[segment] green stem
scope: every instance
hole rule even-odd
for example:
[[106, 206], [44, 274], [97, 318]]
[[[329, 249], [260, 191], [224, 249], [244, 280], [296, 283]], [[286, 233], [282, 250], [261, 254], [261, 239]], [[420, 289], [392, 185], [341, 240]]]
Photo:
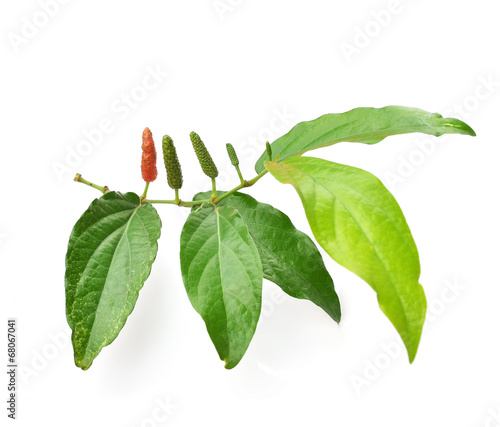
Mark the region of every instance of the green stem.
[[147, 202], [151, 203], [166, 204], [177, 204], [176, 200], [159, 200], [147, 199]]
[[222, 200], [241, 189], [245, 187], [249, 187], [252, 186], [268, 172], [266, 169], [260, 173], [255, 177], [252, 180], [246, 181], [229, 191], [225, 193], [219, 197], [212, 201], [215, 204], [219, 203]]
[[[204, 203], [211, 203], [215, 205], [227, 197], [243, 188], [252, 186], [265, 175], [269, 171], [264, 170], [252, 179], [248, 181], [244, 181], [239, 185], [217, 198], [215, 183], [215, 179], [212, 179], [213, 192], [210, 199], [183, 201], [179, 199], [178, 190], [175, 190], [175, 200], [150, 200], [146, 199], [147, 193], [149, 186], [149, 182], [147, 182], [144, 192], [141, 198], [141, 203], [174, 204], [183, 207], [190, 207], [197, 206]], [[92, 183], [82, 178], [80, 174], [77, 174], [74, 180], [90, 186], [97, 189], [103, 193], [109, 192], [109, 188], [106, 186], [102, 187]]]
[[148, 199], [143, 202], [148, 202], [154, 204], [154, 203], [161, 204], [172, 204], [177, 205], [181, 207], [191, 207], [196, 206], [203, 203], [207, 203], [211, 202], [212, 199], [207, 199], [192, 201], [162, 200], [158, 200]]
[[144, 192], [140, 198], [142, 199], [140, 200], [142, 200], [146, 199], [149, 186], [150, 183], [148, 182], [146, 182], [146, 184]]
[[211, 195], [212, 200], [215, 200], [217, 197], [216, 183], [215, 178], [212, 178], [212, 197]]
[[240, 179], [241, 184], [244, 184], [245, 181], [240, 170], [239, 166], [237, 165], [235, 165], [236, 170]]
[[74, 179], [74, 181], [82, 183], [96, 189], [100, 191], [104, 194], [108, 192], [109, 192], [109, 188], [106, 186], [100, 186], [96, 184], [90, 182], [84, 179], [81, 175], [82, 174], [77, 173]]
[[249, 181], [245, 181], [231, 190], [225, 193], [219, 197], [213, 197], [213, 196], [209, 199], [190, 201], [162, 200], [145, 200], [145, 202], [153, 203], [170, 204], [176, 204], [182, 207], [190, 207], [197, 206], [203, 203], [209, 203], [216, 204], [227, 197], [234, 193], [243, 188], [252, 186], [269, 171], [265, 170]]
[[255, 177], [252, 179], [248, 181], [246, 181], [246, 187], [249, 187], [253, 185], [259, 180], [266, 174], [268, 173], [267, 169], [265, 169]]

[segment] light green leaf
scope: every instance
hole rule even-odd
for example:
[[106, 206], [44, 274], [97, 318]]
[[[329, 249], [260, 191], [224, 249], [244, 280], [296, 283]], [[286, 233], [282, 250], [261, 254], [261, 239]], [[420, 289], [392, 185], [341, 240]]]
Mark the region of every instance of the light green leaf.
[[420, 274], [419, 256], [410, 231], [399, 205], [391, 194], [375, 176], [363, 170], [319, 159], [306, 157], [291, 157], [277, 164], [266, 160], [265, 167], [279, 182], [292, 184], [301, 198], [310, 226], [317, 241], [333, 259], [363, 279], [376, 291], [380, 307], [398, 331], [407, 349], [411, 363], [416, 354], [425, 317], [426, 301], [423, 289], [418, 282]]
[[181, 248], [180, 252], [182, 276], [191, 303], [204, 320], [209, 334], [221, 359], [225, 361], [227, 370], [235, 367], [244, 355], [253, 336], [260, 315], [263, 273], [258, 251], [244, 221], [235, 209], [229, 206], [216, 207], [210, 206], [193, 211], [189, 216], [181, 233]]
[[69, 242], [66, 260], [65, 286], [66, 290], [66, 313], [68, 322], [73, 331], [72, 338], [76, 365], [85, 370], [89, 368], [103, 347], [108, 345], [116, 338], [134, 307], [140, 290], [150, 273], [152, 264], [157, 254], [157, 241], [160, 235], [161, 221], [156, 211], [150, 203], [141, 206], [139, 197], [133, 193], [125, 193], [109, 192], [94, 201], [74, 226]]
[[[357, 108], [340, 114], [326, 114], [314, 120], [299, 123], [286, 134], [275, 141], [270, 145], [274, 156], [279, 155], [280, 162], [291, 156], [300, 155], [308, 151], [341, 142], [359, 142], [369, 144], [377, 143], [392, 135], [419, 132], [436, 136], [440, 136], [446, 133], [450, 134], [454, 133], [475, 136], [475, 131], [459, 119], [445, 118], [436, 113], [430, 113], [421, 109], [398, 106], [388, 106], [383, 108]], [[264, 170], [264, 161], [268, 159], [265, 152], [256, 163], [255, 170], [259, 173]]]
[[[333, 281], [324, 264], [321, 255], [312, 240], [305, 234], [295, 228], [287, 215], [270, 205], [259, 202], [247, 194], [236, 193], [220, 201], [219, 206], [230, 206], [236, 209], [244, 220], [260, 254], [265, 279], [269, 280], [281, 287], [283, 291], [295, 298], [306, 299], [311, 301], [320, 307], [335, 321], [339, 323], [341, 314], [339, 299], [335, 291]], [[206, 192], [195, 195], [194, 200], [202, 200], [210, 198], [212, 192]], [[218, 192], [219, 197], [224, 192]]]

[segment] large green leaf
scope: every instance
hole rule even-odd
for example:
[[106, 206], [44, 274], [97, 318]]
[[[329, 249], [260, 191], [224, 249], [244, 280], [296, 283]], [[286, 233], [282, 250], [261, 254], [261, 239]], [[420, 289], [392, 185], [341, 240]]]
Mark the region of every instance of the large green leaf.
[[[279, 162], [293, 155], [300, 155], [308, 151], [340, 142], [359, 142], [369, 144], [378, 143], [388, 136], [399, 134], [419, 132], [437, 136], [447, 133], [455, 133], [469, 135], [475, 135], [474, 131], [466, 124], [458, 119], [450, 118], [444, 118], [436, 113], [430, 113], [421, 109], [398, 106], [389, 106], [382, 108], [358, 108], [339, 114], [326, 114], [314, 120], [299, 123], [286, 134], [275, 141], [271, 144], [273, 155], [279, 155]], [[259, 173], [264, 170], [264, 161], [268, 158], [265, 152], [256, 163], [255, 170]]]
[[221, 359], [226, 362], [225, 368], [230, 369], [237, 365], [246, 351], [255, 331], [260, 314], [263, 275], [261, 261], [255, 244], [244, 221], [235, 209], [229, 206], [217, 207], [209, 206], [193, 211], [189, 216], [182, 230], [180, 255], [182, 276], [191, 303], [204, 320], [209, 334]]
[[141, 205], [139, 197], [133, 193], [109, 192], [94, 201], [74, 226], [69, 242], [66, 260], [65, 286], [66, 290], [66, 313], [68, 322], [73, 331], [72, 338], [76, 365], [84, 369], [88, 369], [103, 347], [108, 345], [116, 338], [134, 307], [140, 290], [150, 273], [152, 264], [157, 254], [157, 241], [160, 235], [161, 223], [159, 216], [151, 204]]
[[418, 252], [410, 231], [399, 205], [390, 193], [376, 177], [366, 171], [320, 159], [305, 157], [291, 157], [280, 163], [265, 162], [266, 169], [280, 182], [292, 184], [301, 198], [310, 226], [317, 241], [333, 259], [356, 274], [364, 280], [376, 291], [380, 307], [393, 324], [401, 336], [406, 347], [411, 363], [416, 354], [425, 317], [426, 301], [423, 289], [419, 283], [420, 269]]
[[[306, 299], [311, 301], [320, 307], [336, 322], [340, 321], [341, 313], [339, 300], [334, 287], [333, 281], [324, 264], [321, 255], [312, 240], [305, 234], [295, 228], [287, 215], [270, 205], [259, 202], [247, 194], [236, 193], [220, 201], [219, 206], [230, 206], [236, 209], [245, 221], [251, 236], [256, 244], [261, 258], [265, 278], [280, 286], [285, 292], [295, 298]], [[212, 192], [206, 192], [195, 195], [194, 200], [201, 200], [210, 198]], [[217, 194], [222, 195], [223, 191]]]

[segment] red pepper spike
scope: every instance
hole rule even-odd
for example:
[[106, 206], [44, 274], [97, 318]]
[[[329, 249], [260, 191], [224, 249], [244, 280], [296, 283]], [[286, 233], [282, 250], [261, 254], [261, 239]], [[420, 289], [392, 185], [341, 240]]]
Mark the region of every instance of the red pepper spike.
[[157, 169], [156, 164], [157, 156], [152, 135], [150, 129], [146, 127], [143, 132], [142, 140], [143, 138], [142, 149], [143, 151], [141, 165], [142, 177], [145, 182], [153, 182], [157, 177]]

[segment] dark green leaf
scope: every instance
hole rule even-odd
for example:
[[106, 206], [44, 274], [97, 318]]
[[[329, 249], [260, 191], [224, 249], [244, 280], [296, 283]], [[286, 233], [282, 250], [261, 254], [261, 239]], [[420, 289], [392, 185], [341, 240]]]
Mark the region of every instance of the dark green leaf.
[[[295, 228], [287, 215], [270, 205], [259, 202], [247, 194], [236, 193], [220, 201], [219, 206], [230, 206], [236, 209], [245, 221], [251, 236], [255, 242], [261, 258], [264, 274], [264, 278], [275, 283], [292, 297], [309, 300], [321, 307], [336, 322], [340, 322], [340, 303], [334, 287], [333, 281], [325, 267], [320, 253], [311, 239], [305, 234]], [[198, 193], [193, 200], [201, 200], [210, 198], [212, 192]], [[217, 194], [222, 195], [223, 191]]]
[[407, 224], [399, 206], [391, 194], [375, 176], [363, 170], [314, 158], [304, 157], [291, 157], [280, 163], [266, 162], [266, 168], [279, 182], [292, 184], [301, 198], [310, 226], [317, 241], [333, 259], [362, 278], [376, 291], [380, 307], [399, 332], [407, 349], [410, 361], [413, 361], [417, 351], [426, 312], [426, 301], [423, 289], [419, 283], [420, 269], [418, 252]]
[[230, 369], [237, 365], [246, 351], [255, 331], [260, 314], [263, 273], [262, 266], [257, 249], [244, 221], [235, 209], [229, 206], [215, 207], [209, 206], [192, 212], [189, 216], [182, 231], [180, 252], [182, 276], [191, 303], [204, 320], [209, 334], [221, 359], [226, 362], [225, 368]]
[[152, 264], [157, 254], [157, 241], [160, 235], [161, 223], [159, 216], [151, 204], [140, 205], [140, 198], [135, 193], [125, 193], [109, 192], [94, 201], [75, 225], [70, 237], [66, 259], [65, 285], [66, 289], [66, 312], [68, 322], [73, 331], [72, 338], [76, 365], [84, 369], [88, 369], [103, 347], [108, 345], [116, 338], [134, 307], [140, 290], [150, 273]]
[[[439, 136], [446, 133], [455, 133], [475, 136], [474, 131], [466, 124], [458, 119], [450, 118], [444, 118], [436, 113], [430, 113], [420, 109], [397, 106], [389, 106], [382, 108], [358, 108], [339, 114], [326, 114], [314, 120], [299, 123], [286, 134], [275, 141], [271, 144], [273, 155], [279, 155], [279, 162], [293, 155], [300, 155], [308, 151], [340, 142], [359, 142], [369, 144], [378, 143], [388, 136], [418, 132]], [[264, 161], [268, 159], [265, 151], [256, 163], [255, 170], [259, 173], [264, 170]]]

